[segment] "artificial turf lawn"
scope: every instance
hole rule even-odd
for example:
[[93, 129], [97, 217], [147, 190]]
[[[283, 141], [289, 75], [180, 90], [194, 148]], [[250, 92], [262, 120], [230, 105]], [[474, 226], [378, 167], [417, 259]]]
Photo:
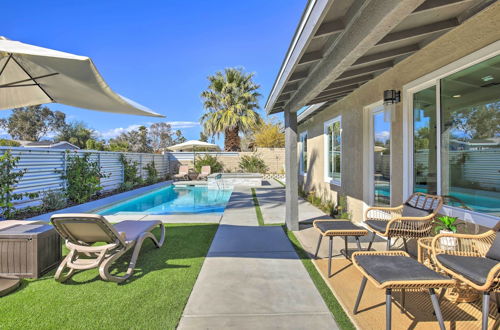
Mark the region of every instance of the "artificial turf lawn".
[[[36, 280], [24, 280], [20, 290], [0, 299], [0, 329], [57, 329], [61, 328], [74, 329], [175, 329], [179, 321], [218, 226], [217, 224], [167, 224], [166, 229], [166, 239], [163, 247], [157, 250], [149, 239], [144, 242], [134, 274], [122, 284], [107, 282], [101, 280], [96, 269], [84, 271], [76, 274], [63, 284], [56, 282], [53, 277], [55, 270]], [[131, 253], [128, 253], [117, 261], [118, 266], [113, 273], [125, 270]]]

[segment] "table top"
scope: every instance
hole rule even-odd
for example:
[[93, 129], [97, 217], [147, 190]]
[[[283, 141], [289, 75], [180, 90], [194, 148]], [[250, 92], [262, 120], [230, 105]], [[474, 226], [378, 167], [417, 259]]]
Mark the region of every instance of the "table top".
[[354, 264], [377, 288], [428, 288], [449, 287], [454, 285], [454, 281], [451, 279], [428, 268], [414, 259], [406, 255], [388, 252], [370, 252], [356, 253], [353, 258]]
[[368, 234], [368, 230], [353, 223], [349, 220], [343, 219], [338, 219], [326, 220], [320, 219], [322, 220], [315, 220], [312, 225], [318, 230], [325, 236], [363, 236]]
[[27, 224], [25, 225], [17, 225], [0, 231], [0, 236], [4, 237], [7, 236], [34, 236], [43, 234], [55, 230], [52, 226], [44, 224]]

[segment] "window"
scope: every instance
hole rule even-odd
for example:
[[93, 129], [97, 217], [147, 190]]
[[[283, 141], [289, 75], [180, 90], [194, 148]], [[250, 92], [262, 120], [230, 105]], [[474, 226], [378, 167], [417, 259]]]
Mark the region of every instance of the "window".
[[500, 62], [500, 54], [489, 59], [448, 75], [442, 76], [431, 86], [413, 93], [413, 190], [440, 194], [444, 196], [447, 205], [500, 217]]
[[325, 181], [331, 183], [338, 185], [342, 184], [341, 183], [341, 167], [342, 139], [341, 135], [342, 131], [341, 126], [341, 117], [339, 116], [329, 121], [324, 124], [325, 152]]
[[308, 134], [307, 132], [303, 132], [300, 136], [301, 147], [300, 160], [300, 173], [303, 175], [307, 174], [307, 160], [308, 162], [307, 155], [307, 144]]

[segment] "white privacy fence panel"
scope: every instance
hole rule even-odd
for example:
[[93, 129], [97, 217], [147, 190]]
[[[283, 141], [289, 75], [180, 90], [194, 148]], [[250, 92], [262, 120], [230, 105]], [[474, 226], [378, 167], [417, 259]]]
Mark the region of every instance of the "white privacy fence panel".
[[[52, 190], [62, 190], [65, 186], [65, 180], [62, 179], [66, 169], [66, 151], [62, 150], [33, 148], [11, 147], [0, 147], [0, 155], [3, 155], [8, 149], [12, 155], [19, 158], [16, 170], [25, 171], [25, 173], [19, 182], [15, 187], [14, 193], [40, 193], [40, 198], [33, 200], [25, 199], [15, 202], [20, 205], [23, 204], [30, 205], [39, 201], [43, 193]], [[120, 159], [122, 154], [129, 160], [137, 162], [138, 169], [138, 173], [143, 179], [147, 178], [146, 166], [153, 161], [157, 170], [159, 178], [164, 178], [169, 172], [169, 163], [167, 155], [118, 152], [108, 152], [81, 150], [76, 151], [70, 151], [72, 156], [81, 156], [86, 153], [91, 153], [90, 160], [94, 161], [98, 163], [105, 177], [101, 179], [101, 185], [104, 191], [112, 190], [118, 188], [123, 182], [124, 172], [123, 165]]]

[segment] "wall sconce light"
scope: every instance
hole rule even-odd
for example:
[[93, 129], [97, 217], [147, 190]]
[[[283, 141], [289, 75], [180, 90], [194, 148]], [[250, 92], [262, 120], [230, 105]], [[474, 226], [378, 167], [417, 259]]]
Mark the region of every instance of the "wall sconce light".
[[388, 122], [392, 122], [396, 121], [396, 113], [395, 109], [396, 107], [396, 103], [400, 103], [400, 91], [392, 90], [385, 90], [384, 93], [384, 121]]

